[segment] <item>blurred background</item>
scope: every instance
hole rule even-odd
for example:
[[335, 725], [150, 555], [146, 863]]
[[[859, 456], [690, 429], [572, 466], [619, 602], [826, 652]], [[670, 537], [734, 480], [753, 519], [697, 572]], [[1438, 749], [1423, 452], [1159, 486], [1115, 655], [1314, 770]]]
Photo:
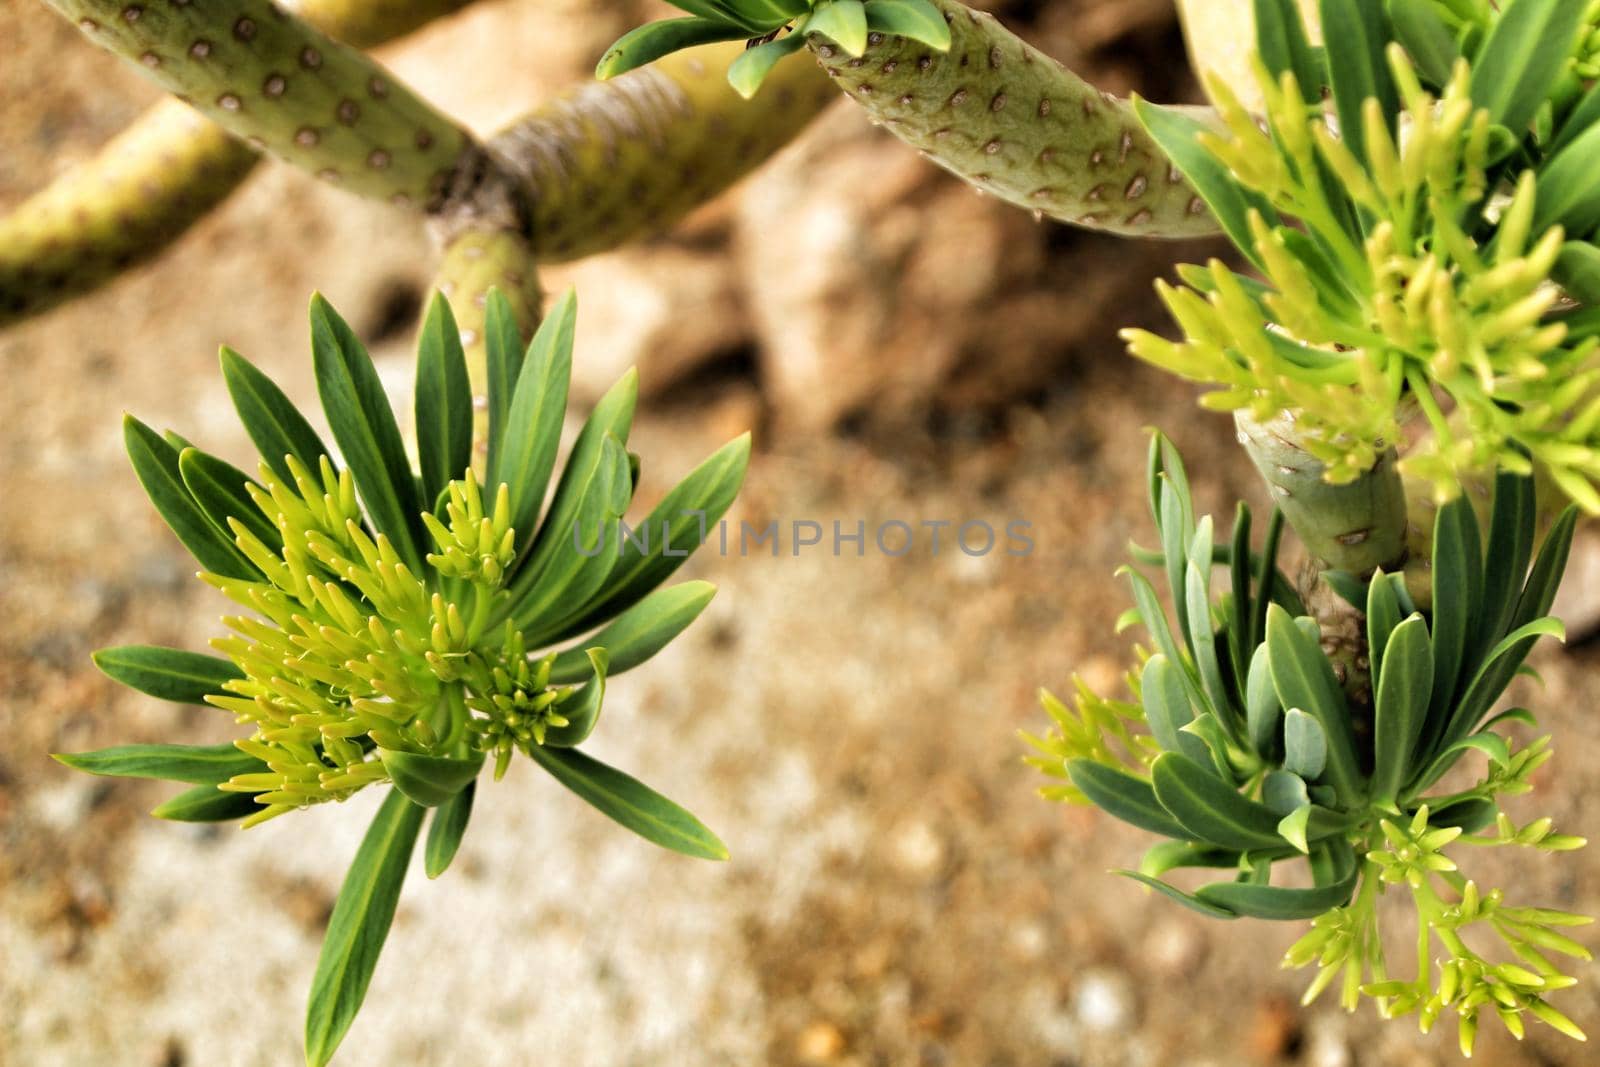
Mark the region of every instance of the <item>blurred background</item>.
[[[753, 428], [758, 452], [731, 520], [1030, 522], [1032, 555], [884, 554], [699, 555], [687, 571], [721, 586], [709, 611], [670, 651], [614, 684], [592, 750], [690, 807], [730, 844], [731, 863], [698, 864], [635, 841], [522, 762], [481, 797], [457, 864], [436, 883], [414, 869], [365, 1007], [336, 1062], [355, 1065], [1041, 1065], [1432, 1065], [1456, 1061], [1453, 1024], [1431, 1037], [1326, 1003], [1297, 1008], [1307, 975], [1277, 969], [1302, 925], [1205, 921], [1106, 872], [1135, 864], [1149, 840], [1100, 813], [1043, 803], [1017, 730], [1044, 730], [1036, 687], [1069, 692], [1071, 673], [1116, 691], [1131, 645], [1113, 632], [1126, 587], [1112, 576], [1130, 538], [1148, 539], [1142, 479], [1147, 427], [1159, 423], [1183, 448], [1203, 506], [1226, 515], [1238, 496], [1265, 504], [1227, 420], [1195, 408], [1193, 390], [1130, 361], [1114, 334], [1120, 325], [1162, 325], [1150, 284], [1175, 263], [1221, 252], [1215, 245], [1125, 242], [1036, 221], [947, 177], [841, 101], [764, 169], [657, 241], [546, 273], [546, 289], [579, 288], [578, 409], [636, 364], [645, 390], [635, 436], [650, 499], [726, 438]], [[298, 1062], [303, 1000], [332, 901], [376, 796], [239, 831], [147, 819], [167, 787], [71, 774], [46, 753], [139, 741], [221, 742], [235, 732], [222, 712], [161, 704], [112, 685], [89, 664], [92, 649], [131, 641], [203, 648], [223, 607], [144, 499], [120, 449], [124, 409], [242, 464], [251, 454], [216, 371], [219, 341], [241, 350], [314, 411], [304, 311], [311, 290], [324, 291], [369, 343], [396, 396], [409, 389], [413, 327], [435, 260], [414, 220], [271, 164], [165, 256], [91, 296], [0, 336], [0, 1065], [278, 1065]], [[489, 132], [587, 72], [616, 35], [665, 9], [632, 0], [487, 0], [381, 53], [402, 77], [475, 130]], [[0, 211], [95, 151], [159, 94], [35, 0], [0, 0]], [[1053, 0], [993, 4], [1005, 22], [1109, 91], [1197, 100], [1169, 0]], [[1546, 686], [1526, 692], [1558, 746], [1525, 809], [1595, 837], [1600, 649], [1580, 643], [1535, 657]], [[1600, 911], [1600, 858], [1481, 856], [1480, 882], [1508, 885], [1524, 903]], [[1582, 1047], [1540, 1030], [1519, 1046], [1486, 1024], [1479, 1060], [1509, 1067], [1589, 1063]], [[1590, 1032], [1600, 1030], [1600, 975], [1555, 1002]]]

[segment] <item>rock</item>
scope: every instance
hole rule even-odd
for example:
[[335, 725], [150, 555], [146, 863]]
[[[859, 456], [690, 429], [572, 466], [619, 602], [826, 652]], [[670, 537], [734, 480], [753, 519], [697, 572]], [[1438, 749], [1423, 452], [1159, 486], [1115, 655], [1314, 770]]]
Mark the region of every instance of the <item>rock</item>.
[[931, 878], [944, 867], [946, 856], [945, 844], [937, 832], [926, 822], [918, 820], [904, 824], [895, 831], [890, 846], [892, 860], [897, 869], [906, 875], [921, 879]]
[[1094, 970], [1081, 975], [1073, 1006], [1078, 1023], [1087, 1030], [1105, 1033], [1122, 1029], [1132, 1023], [1136, 1007], [1135, 998], [1131, 983], [1126, 975], [1104, 970]]
[[795, 1049], [796, 1056], [804, 1063], [823, 1064], [835, 1062], [845, 1052], [846, 1044], [844, 1036], [837, 1026], [825, 1021], [817, 1021], [808, 1025], [797, 1038]]

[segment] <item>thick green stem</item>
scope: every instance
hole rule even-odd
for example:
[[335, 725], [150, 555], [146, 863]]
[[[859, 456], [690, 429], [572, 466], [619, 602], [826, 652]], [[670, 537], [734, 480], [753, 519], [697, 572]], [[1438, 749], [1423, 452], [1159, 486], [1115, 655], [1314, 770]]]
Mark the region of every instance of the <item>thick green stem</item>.
[[1141, 125], [1128, 104], [1093, 87], [1001, 26], [990, 14], [974, 11], [953, 0], [930, 0], [944, 15], [952, 33], [947, 54], [907, 39], [872, 33], [865, 55], [853, 59], [827, 40], [813, 36], [810, 46], [832, 78], [877, 121], [942, 166], [997, 197], [1057, 220], [1108, 232], [1149, 237], [1186, 237], [1219, 231], [1204, 204]]
[[[169, 98], [154, 106], [92, 158], [21, 204], [0, 221], [0, 329], [93, 289], [132, 266], [156, 256], [242, 184], [259, 158], [256, 151], [179, 101]], [[303, 0], [294, 6], [299, 14], [318, 28], [355, 46], [372, 45], [407, 33], [434, 18], [458, 9], [470, 0]]]
[[339, 43], [264, 0], [240, 0], [228, 5], [115, 2], [111, 0], [48, 0], [55, 9], [74, 20], [92, 41], [136, 64], [149, 77], [248, 143], [363, 195], [431, 205], [441, 197], [458, 162], [470, 146], [470, 137], [363, 53]]
[[688, 50], [608, 81], [584, 84], [544, 105], [491, 140], [489, 150], [500, 169], [515, 177], [528, 208], [530, 241], [541, 261], [556, 262], [582, 258], [660, 231], [750, 172], [787, 143], [837, 95], [812, 63], [792, 58], [775, 67], [758, 98], [747, 102], [728, 86], [724, 72], [744, 45], [738, 42]]
[[526, 343], [542, 318], [542, 294], [533, 251], [523, 234], [506, 228], [464, 229], [446, 242], [435, 284], [449, 302], [460, 332], [474, 404], [473, 457], [480, 476], [487, 449], [488, 408], [485, 313], [488, 290], [496, 287], [507, 298]]
[[1379, 567], [1395, 572], [1404, 563], [1406, 547], [1406, 498], [1393, 447], [1383, 453], [1372, 468], [1349, 483], [1334, 485], [1324, 481], [1325, 466], [1300, 445], [1291, 416], [1281, 415], [1266, 423], [1258, 422], [1242, 409], [1235, 416], [1240, 441], [1269, 486], [1274, 504], [1279, 507], [1312, 556], [1333, 568], [1364, 576]]
[[155, 255], [225, 199], [254, 167], [257, 154], [199, 114], [174, 100], [147, 112], [92, 159], [33, 196], [0, 221], [0, 327], [42, 311], [104, 283], [127, 268]]

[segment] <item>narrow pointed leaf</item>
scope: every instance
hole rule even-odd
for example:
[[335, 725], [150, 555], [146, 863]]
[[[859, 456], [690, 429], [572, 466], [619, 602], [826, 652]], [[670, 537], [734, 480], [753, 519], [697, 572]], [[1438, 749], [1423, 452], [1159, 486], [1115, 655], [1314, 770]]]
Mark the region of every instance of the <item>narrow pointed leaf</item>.
[[255, 503], [244, 487], [255, 484], [253, 479], [226, 461], [189, 446], [179, 453], [179, 471], [186, 488], [207, 517], [223, 536], [232, 541], [233, 537], [228, 521], [231, 517], [240, 522], [269, 549], [281, 548], [281, 533]]
[[260, 577], [253, 565], [233, 545], [231, 537], [225, 535], [212, 523], [183, 482], [177, 450], [142, 422], [129, 415], [124, 418], [124, 441], [136, 476], [158, 512], [183, 545], [205, 570], [224, 576], [252, 580]]
[[224, 381], [241, 422], [263, 460], [280, 478], [293, 485], [292, 478], [284, 457], [292, 455], [308, 470], [317, 471], [320, 457], [333, 455], [306, 419], [272, 380], [236, 352], [224, 346], [221, 350], [221, 364]]
[[431, 879], [437, 878], [450, 866], [459, 848], [471, 815], [476, 785], [474, 780], [436, 808], [430, 822], [424, 850], [424, 866], [427, 877]]
[[1086, 759], [1069, 760], [1066, 767], [1071, 782], [1100, 808], [1119, 819], [1141, 829], [1177, 839], [1188, 839], [1194, 836], [1172, 817], [1160, 803], [1150, 782], [1109, 766]]
[[144, 778], [213, 786], [237, 775], [265, 769], [260, 760], [241, 751], [231, 744], [200, 746], [168, 744], [135, 744], [73, 754], [53, 754], [53, 758], [67, 766], [96, 775]]
[[815, 9], [803, 25], [803, 33], [823, 36], [832, 41], [850, 56], [859, 58], [865, 50], [867, 41], [867, 25], [864, 5], [858, 0], [834, 0], [826, 5]]
[[1180, 904], [1211, 918], [1228, 919], [1236, 918], [1238, 913], [1218, 904], [1214, 904], [1201, 899], [1157, 878], [1146, 875], [1141, 872], [1128, 870], [1118, 870], [1114, 873], [1133, 879], [1159, 892]]
[[1423, 755], [1415, 750], [1428, 719], [1434, 667], [1432, 648], [1424, 619], [1414, 614], [1394, 628], [1383, 654], [1383, 668], [1377, 684], [1375, 697], [1374, 764], [1370, 787], [1374, 801], [1393, 801], [1413, 771], [1412, 761]]
[[1401, 622], [1402, 617], [1398, 600], [1393, 583], [1380, 567], [1373, 575], [1369, 583], [1365, 608], [1371, 681], [1375, 687], [1380, 682], [1384, 654], [1393, 631]]
[[598, 647], [587, 649], [587, 657], [591, 666], [591, 673], [578, 692], [560, 704], [561, 715], [569, 720], [568, 726], [552, 727], [546, 734], [545, 744], [556, 748], [570, 748], [580, 744], [590, 736], [598, 720], [604, 699], [608, 662], [606, 650]]
[[1573, 49], [1576, 37], [1588, 0], [1509, 0], [1492, 23], [1488, 36], [1474, 58], [1468, 92], [1475, 105], [1488, 109], [1491, 122], [1507, 127], [1520, 138], [1556, 81]]
[[1142, 671], [1140, 691], [1148, 725], [1153, 736], [1164, 751], [1182, 751], [1178, 732], [1195, 717], [1179, 671], [1164, 654], [1157, 653], [1147, 661]]
[[744, 99], [751, 99], [777, 63], [805, 47], [805, 35], [798, 33], [792, 33], [743, 51], [729, 66], [727, 76], [730, 84]]
[[433, 501], [453, 480], [462, 477], [472, 462], [471, 449], [473, 414], [467, 367], [456, 320], [444, 296], [436, 291], [423, 323], [418, 347], [415, 392], [415, 422], [424, 500]]
[[1302, 96], [1308, 101], [1320, 100], [1322, 85], [1322, 71], [1310, 44], [1296, 0], [1254, 0], [1254, 13], [1257, 52], [1270, 72], [1276, 77], [1289, 70], [1293, 73]]
[[502, 292], [496, 287], [489, 290], [486, 300], [485, 323], [485, 338], [487, 385], [488, 458], [485, 469], [493, 471], [507, 426], [510, 405], [520, 374], [524, 357], [524, 346], [518, 322], [509, 302]]
[[936, 7], [925, 0], [866, 0], [865, 7], [867, 26], [871, 30], [902, 37], [925, 44], [941, 52], [948, 51], [951, 41], [949, 27]]
[[391, 925], [424, 811], [398, 790], [390, 790], [368, 830], [347, 873], [330, 918], [310, 992], [305, 1031], [305, 1053], [308, 1067], [326, 1067], [360, 1008]]
[[129, 645], [107, 648], [93, 654], [93, 661], [100, 670], [115, 681], [153, 697], [179, 703], [203, 705], [207, 695], [222, 693], [226, 682], [244, 677], [243, 672], [230, 661], [213, 656], [158, 646]]
[[630, 776], [573, 749], [558, 749], [533, 746], [528, 754], [562, 784], [599, 811], [625, 828], [662, 847], [691, 857], [719, 860], [728, 859], [727, 847], [692, 814]]
[[1361, 112], [1365, 99], [1377, 98], [1391, 135], [1395, 132], [1395, 120], [1399, 110], [1399, 99], [1384, 52], [1387, 39], [1381, 0], [1320, 0], [1321, 20], [1329, 73], [1340, 129], [1346, 133], [1345, 143], [1363, 163], [1367, 159], [1364, 139], [1357, 133], [1363, 129]]
[[634, 29], [619, 39], [604, 53], [595, 70], [595, 77], [603, 81], [650, 63], [667, 55], [684, 49], [715, 42], [741, 39], [749, 36], [749, 31], [741, 26], [694, 17], [656, 21]]
[[1448, 83], [1454, 65], [1460, 56], [1459, 46], [1448, 26], [1438, 15], [1434, 0], [1387, 0], [1388, 13], [1397, 39], [1415, 65], [1421, 77], [1436, 88]]
[[484, 762], [481, 752], [467, 758], [457, 758], [379, 749], [379, 755], [395, 787], [415, 804], [425, 807], [436, 807], [451, 799], [474, 781]]
[[1201, 901], [1243, 916], [1274, 920], [1292, 920], [1313, 918], [1348, 902], [1357, 882], [1357, 871], [1353, 868], [1344, 880], [1333, 885], [1313, 888], [1291, 888], [1240, 883], [1215, 883], [1201, 887], [1195, 894]]
[[150, 814], [155, 817], [170, 821], [203, 823], [222, 822], [245, 818], [260, 811], [261, 807], [250, 794], [220, 791], [213, 785], [199, 785], [182, 792], [155, 807]]
[[580, 632], [636, 604], [670, 577], [700, 545], [731, 505], [743, 482], [750, 458], [750, 434], [742, 434], [710, 456], [665, 495], [645, 519], [642, 527], [649, 531], [651, 551], [646, 555], [628, 549], [610, 572], [602, 589], [595, 595], [593, 606], [579, 619], [565, 628], [562, 637]]
[[348, 325], [318, 293], [311, 302], [312, 345], [317, 387], [330, 427], [377, 531], [387, 536], [400, 557], [415, 574], [423, 574], [421, 510], [412, 473], [394, 415], [368, 353]]
[[1157, 799], [1170, 815], [1198, 839], [1223, 847], [1244, 850], [1276, 847], [1280, 840], [1277, 831], [1278, 816], [1268, 808], [1243, 796], [1199, 764], [1185, 756], [1175, 753], [1164, 753], [1152, 764], [1152, 781]]
[[606, 649], [609, 659], [608, 675], [614, 676], [645, 662], [666, 646], [695, 620], [715, 594], [715, 586], [703, 581], [690, 581], [657, 590], [617, 617], [614, 621], [577, 647], [561, 652], [553, 662], [550, 679], [551, 684], [571, 684], [583, 681], [592, 669], [587, 649], [598, 646]]
[[1314, 717], [1324, 729], [1328, 749], [1325, 774], [1342, 799], [1353, 799], [1357, 789], [1358, 773], [1353, 736], [1343, 695], [1331, 668], [1316, 639], [1276, 604], [1269, 609], [1267, 624], [1267, 648], [1275, 688], [1281, 704], [1289, 708], [1298, 708]]

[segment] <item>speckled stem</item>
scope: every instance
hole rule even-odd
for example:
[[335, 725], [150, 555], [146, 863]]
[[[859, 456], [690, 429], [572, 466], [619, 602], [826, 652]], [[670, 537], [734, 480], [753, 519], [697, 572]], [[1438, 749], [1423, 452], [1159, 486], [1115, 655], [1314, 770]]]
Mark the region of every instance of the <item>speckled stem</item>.
[[42, 311], [101, 284], [132, 265], [155, 255], [227, 197], [253, 168], [257, 154], [184, 104], [172, 103], [152, 109], [88, 161], [27, 200], [0, 221], [0, 327]]
[[114, 2], [110, 0], [48, 0], [54, 8], [74, 21], [92, 41], [137, 64], [146, 75], [252, 146], [269, 151], [325, 179], [364, 195], [430, 205], [438, 199], [470, 140], [464, 131], [430, 107], [369, 57], [330, 38], [264, 0], [238, 0], [230, 5]]
[[813, 37], [809, 45], [834, 81], [878, 122], [941, 165], [996, 197], [1060, 221], [1120, 234], [1148, 237], [1185, 237], [1218, 232], [1204, 204], [1144, 130], [1128, 103], [1099, 91], [1001, 26], [992, 16], [950, 0], [930, 0], [944, 15], [951, 31], [951, 48], [943, 54], [915, 41], [873, 33], [863, 57], [853, 59], [825, 39]]
[[[0, 218], [0, 329], [93, 289], [130, 267], [156, 256], [240, 186], [259, 158], [257, 152], [176, 99], [167, 98], [150, 109], [96, 155]], [[302, 0], [294, 9], [315, 26], [344, 41], [362, 46], [390, 40], [465, 5], [466, 0]]]
[[448, 299], [458, 327], [465, 354], [474, 404], [473, 457], [480, 474], [487, 451], [486, 434], [488, 428], [486, 338], [485, 321], [487, 293], [495, 287], [507, 298], [526, 343], [542, 318], [542, 293], [532, 249], [522, 233], [502, 228], [460, 231], [445, 244], [434, 285]]
[[1323, 480], [1324, 465], [1301, 447], [1291, 418], [1282, 415], [1266, 423], [1257, 422], [1243, 409], [1234, 415], [1240, 442], [1269, 486], [1273, 502], [1279, 507], [1312, 556], [1331, 567], [1364, 577], [1380, 566], [1392, 574], [1405, 563], [1407, 526], [1406, 494], [1398, 469], [1398, 457], [1393, 447], [1384, 453], [1370, 470], [1350, 483], [1332, 485]]
[[792, 139], [836, 94], [814, 64], [796, 56], [777, 64], [754, 101], [745, 101], [727, 85], [726, 67], [744, 46], [738, 42], [683, 51], [607, 82], [586, 84], [554, 99], [492, 139], [489, 148], [501, 168], [516, 177], [531, 214], [529, 232], [540, 261], [555, 262], [584, 257], [660, 231], [741, 178]]

